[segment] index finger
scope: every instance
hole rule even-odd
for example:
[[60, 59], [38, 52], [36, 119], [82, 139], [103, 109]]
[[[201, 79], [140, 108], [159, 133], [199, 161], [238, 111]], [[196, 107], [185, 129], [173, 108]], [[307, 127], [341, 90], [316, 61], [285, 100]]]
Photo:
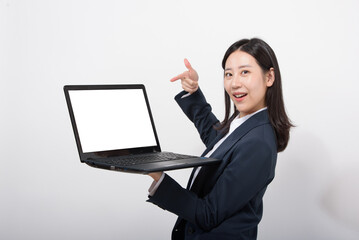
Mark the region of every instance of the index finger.
[[173, 82], [185, 77], [185, 73], [181, 73], [183, 74], [180, 74], [176, 76], [169, 80], [172, 82]]

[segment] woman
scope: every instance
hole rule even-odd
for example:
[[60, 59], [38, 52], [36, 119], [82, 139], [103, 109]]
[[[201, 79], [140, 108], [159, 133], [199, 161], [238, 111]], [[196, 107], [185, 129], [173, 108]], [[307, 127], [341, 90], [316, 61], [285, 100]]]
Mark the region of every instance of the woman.
[[[177, 95], [175, 99], [184, 112], [195, 125], [199, 132], [202, 140], [207, 148], [202, 156], [209, 156], [222, 160], [219, 165], [210, 166], [194, 169], [189, 181], [188, 188], [184, 189], [170, 177], [163, 173], [154, 173], [148, 174], [155, 180], [150, 189], [149, 201], [177, 215], [178, 219], [172, 233], [172, 239], [257, 239], [257, 227], [261, 219], [263, 208], [262, 199], [267, 186], [274, 178], [277, 153], [285, 149], [289, 139], [289, 131], [292, 125], [286, 114], [282, 95], [281, 78], [278, 64], [273, 50], [262, 40], [255, 38], [249, 40], [245, 39], [235, 42], [226, 52], [223, 59], [225, 97], [226, 111], [224, 121], [220, 123], [211, 111], [211, 107], [206, 101], [198, 85], [198, 75], [185, 58], [185, 65], [188, 70], [170, 80], [173, 81], [180, 80], [184, 91]], [[231, 101], [235, 107], [231, 113]]]

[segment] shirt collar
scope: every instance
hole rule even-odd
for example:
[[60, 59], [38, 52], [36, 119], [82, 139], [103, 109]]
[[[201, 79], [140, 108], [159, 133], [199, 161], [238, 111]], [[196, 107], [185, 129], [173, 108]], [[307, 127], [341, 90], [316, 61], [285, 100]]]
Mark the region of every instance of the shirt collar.
[[238, 115], [231, 123], [229, 131], [229, 133], [233, 132], [233, 131], [247, 120], [254, 115], [258, 113], [267, 109], [267, 107], [263, 107], [265, 108], [262, 108], [253, 113], [247, 115], [243, 117], [239, 117], [239, 113]]

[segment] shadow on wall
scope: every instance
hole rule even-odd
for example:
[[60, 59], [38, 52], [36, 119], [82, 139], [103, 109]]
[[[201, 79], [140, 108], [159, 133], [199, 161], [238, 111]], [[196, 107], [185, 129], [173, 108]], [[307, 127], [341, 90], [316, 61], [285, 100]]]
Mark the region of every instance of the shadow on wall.
[[[320, 209], [339, 224], [346, 228], [359, 232], [359, 207], [358, 203], [359, 195], [359, 165], [343, 167], [340, 171], [335, 167], [341, 159], [333, 159], [331, 153], [334, 151], [342, 151], [339, 149], [332, 149], [324, 144], [321, 138], [316, 136], [314, 132], [302, 132], [295, 136], [297, 140], [295, 148], [297, 149], [292, 149], [291, 155], [292, 157], [291, 161], [295, 162], [301, 166], [297, 170], [301, 169], [302, 176], [298, 176], [304, 183], [302, 191], [307, 193], [307, 204], [314, 204], [320, 207], [313, 212], [313, 217], [318, 220], [323, 217], [319, 212]], [[317, 225], [326, 226], [330, 222], [323, 222]], [[343, 164], [348, 164], [348, 159], [344, 159]]]
[[[355, 202], [359, 197], [357, 194], [353, 196], [354, 188], [358, 189], [358, 185], [354, 183], [359, 177], [355, 175], [355, 171], [345, 171], [345, 178], [337, 179], [333, 178], [334, 166], [334, 160], [331, 156], [331, 150], [318, 135], [301, 127], [296, 127], [292, 132], [291, 139], [287, 149], [283, 153], [279, 153], [275, 180], [269, 187], [264, 201], [265, 205], [263, 223], [260, 229], [263, 239], [289, 239], [293, 240], [312, 239], [324, 239], [328, 240], [339, 239], [355, 239], [353, 231], [353, 227], [358, 229], [359, 225], [359, 206]], [[349, 238], [340, 238], [344, 235]]]
[[333, 175], [336, 176], [332, 178], [322, 197], [322, 205], [325, 210], [332, 216], [346, 226], [350, 227], [359, 232], [359, 207], [358, 203], [359, 195], [359, 162], [357, 165], [353, 164], [345, 167], [339, 173]]

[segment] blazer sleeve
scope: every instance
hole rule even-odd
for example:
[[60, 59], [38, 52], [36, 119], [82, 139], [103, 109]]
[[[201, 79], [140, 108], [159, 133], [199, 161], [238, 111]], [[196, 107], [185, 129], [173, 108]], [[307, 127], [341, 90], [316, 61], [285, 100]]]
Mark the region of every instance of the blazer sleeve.
[[166, 175], [154, 196], [150, 197], [148, 201], [153, 203], [164, 209], [169, 211], [207, 231], [217, 226], [222, 222], [237, 213], [261, 192], [263, 191], [273, 178], [274, 166], [276, 159], [276, 154], [274, 149], [260, 136], [253, 137], [249, 136], [241, 140], [241, 144], [236, 144], [231, 154], [232, 157], [210, 192], [203, 198], [199, 198], [192, 192], [183, 188], [171, 178]]
[[183, 95], [187, 94], [187, 92], [183, 91], [176, 96], [175, 99], [187, 117], [193, 122], [199, 133], [201, 138], [202, 142], [208, 147], [211, 142], [215, 139], [218, 134], [218, 131], [214, 129], [214, 126], [219, 123], [219, 121], [212, 112], [212, 108], [207, 102], [200, 88], [197, 91], [186, 97], [182, 98]]

